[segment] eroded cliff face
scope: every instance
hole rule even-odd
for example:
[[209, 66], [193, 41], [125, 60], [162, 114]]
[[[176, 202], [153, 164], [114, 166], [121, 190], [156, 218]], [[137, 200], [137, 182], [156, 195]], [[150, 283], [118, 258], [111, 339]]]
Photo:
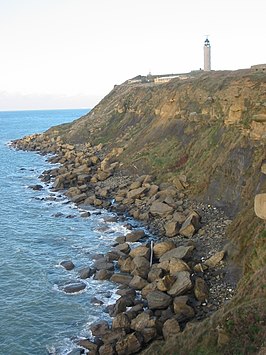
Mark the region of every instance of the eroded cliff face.
[[262, 168], [266, 160], [266, 74], [242, 70], [234, 72], [218, 72], [204, 73], [194, 78], [184, 80], [174, 79], [168, 83], [159, 85], [151, 84], [121, 85], [116, 87], [88, 114], [73, 123], [52, 128], [48, 131], [52, 135], [60, 135], [66, 142], [79, 144], [89, 142], [95, 145], [103, 142], [106, 153], [113, 148], [124, 148], [123, 153], [119, 155], [120, 168], [134, 175], [146, 173], [152, 174], [158, 182], [172, 181], [179, 176], [186, 181], [186, 189], [191, 198], [200, 199], [213, 205], [222, 207], [233, 220], [228, 230], [232, 243], [228, 247], [228, 256], [239, 263], [243, 269], [243, 276], [239, 282], [236, 297], [208, 319], [203, 322], [192, 324], [179, 336], [166, 342], [155, 342], [144, 354], [247, 354], [263, 352], [262, 340], [265, 335], [265, 311], [266, 307], [265, 282], [265, 261], [266, 257], [265, 240], [265, 222], [256, 217], [253, 208], [255, 194], [266, 192], [266, 176]]
[[191, 194], [208, 202], [224, 208], [230, 216], [235, 215], [264, 183], [265, 177], [260, 175], [260, 167], [265, 154], [266, 124], [266, 75], [262, 73], [253, 73], [248, 70], [233, 72], [223, 72], [205, 73], [187, 80], [174, 79], [166, 84], [119, 85], [108, 95], [89, 114], [69, 125], [59, 128], [61, 134], [69, 143], [83, 143], [89, 140], [94, 144], [104, 143], [107, 150], [113, 147], [121, 147], [125, 148], [120, 160], [124, 168], [135, 174], [143, 172], [151, 173], [160, 181], [171, 181], [178, 175], [186, 175]]

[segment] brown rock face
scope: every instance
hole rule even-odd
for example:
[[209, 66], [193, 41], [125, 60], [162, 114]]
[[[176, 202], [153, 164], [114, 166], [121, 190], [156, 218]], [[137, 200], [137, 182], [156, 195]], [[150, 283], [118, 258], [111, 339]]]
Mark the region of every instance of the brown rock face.
[[160, 263], [164, 261], [170, 261], [171, 258], [181, 259], [186, 258], [190, 256], [194, 248], [193, 246], [181, 246], [167, 252], [160, 257]]
[[192, 283], [190, 277], [190, 273], [187, 271], [183, 271], [176, 273], [176, 280], [169, 291], [167, 293], [170, 295], [174, 297], [182, 294], [188, 291], [192, 288]]
[[137, 352], [141, 349], [142, 343], [142, 339], [138, 339], [140, 338], [134, 333], [127, 335], [125, 338], [117, 342], [116, 346], [115, 346], [117, 354], [118, 355], [127, 355], [132, 354]]
[[179, 231], [180, 234], [186, 237], [192, 237], [199, 227], [200, 217], [197, 212], [192, 212], [187, 218], [185, 221], [182, 225]]
[[155, 257], [158, 258], [159, 258], [168, 251], [173, 249], [175, 248], [175, 244], [171, 241], [164, 241], [166, 242], [157, 243], [154, 245], [153, 252]]
[[157, 216], [163, 217], [173, 212], [173, 207], [170, 206], [165, 203], [161, 202], [159, 202], [155, 201], [151, 206], [150, 211], [152, 215]]

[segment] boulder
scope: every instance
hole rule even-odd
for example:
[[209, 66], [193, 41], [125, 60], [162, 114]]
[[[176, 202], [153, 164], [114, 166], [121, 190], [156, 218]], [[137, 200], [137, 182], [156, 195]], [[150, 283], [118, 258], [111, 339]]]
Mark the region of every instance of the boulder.
[[116, 354], [114, 344], [110, 343], [106, 343], [108, 344], [103, 344], [99, 349], [99, 355], [114, 355]]
[[174, 283], [176, 279], [175, 277], [170, 275], [167, 275], [162, 278], [155, 281], [156, 283], [157, 289], [161, 291], [169, 291]]
[[187, 306], [188, 297], [186, 296], [178, 296], [180, 297], [175, 297], [173, 303], [174, 311], [176, 315], [178, 321], [182, 321], [190, 319], [194, 317], [195, 313], [193, 308], [188, 305]]
[[149, 283], [141, 290], [141, 294], [144, 299], [146, 299], [148, 294], [153, 291], [154, 291], [158, 290], [156, 284], [156, 282], [151, 282], [153, 283]]
[[163, 292], [159, 291], [160, 290], [154, 290], [156, 291], [152, 291], [147, 294], [148, 307], [151, 309], [164, 309], [168, 307], [172, 302], [172, 297]]
[[146, 280], [141, 277], [137, 275], [135, 275], [130, 282], [129, 285], [131, 287], [134, 289], [140, 290], [144, 288], [148, 283]]
[[254, 207], [255, 212], [256, 216], [264, 220], [266, 220], [266, 193], [261, 193], [263, 194], [258, 194], [255, 196]]
[[[120, 329], [107, 330], [101, 337], [101, 338], [105, 345], [109, 344], [113, 345], [118, 341], [119, 341], [125, 337], [126, 335], [126, 333], [124, 329], [122, 328], [118, 328]], [[103, 354], [106, 355], [108, 354]]]
[[117, 354], [118, 355], [128, 355], [133, 354], [141, 350], [142, 346], [142, 341], [143, 341], [140, 336], [137, 335], [139, 334], [133, 333], [131, 334], [130, 334], [125, 337], [117, 342], [115, 347]]
[[194, 289], [194, 293], [197, 300], [201, 302], [206, 302], [204, 301], [208, 300], [209, 293], [207, 285], [203, 279], [199, 277], [197, 277], [195, 281]]
[[176, 236], [178, 234], [180, 227], [178, 222], [174, 221], [169, 221], [171, 222], [167, 222], [164, 227], [165, 229], [165, 235], [170, 238]]
[[163, 202], [156, 201], [154, 202], [153, 202], [150, 208], [150, 213], [154, 216], [164, 217], [172, 213], [173, 211], [173, 207], [170, 206]]
[[192, 288], [192, 283], [190, 277], [190, 273], [187, 271], [182, 271], [175, 274], [176, 280], [169, 291], [166, 292], [173, 297], [183, 294], [188, 291]]
[[168, 251], [161, 256], [159, 260], [160, 262], [160, 263], [164, 261], [170, 261], [171, 258], [182, 259], [189, 258], [191, 255], [194, 248], [193, 246], [180, 246], [178, 247], [173, 249], [169, 251]]
[[261, 166], [261, 172], [264, 174], [266, 174], [266, 162], [263, 162]]
[[105, 269], [100, 269], [102, 270], [97, 270], [95, 275], [94, 278], [96, 280], [109, 280], [113, 274], [113, 272]]
[[104, 258], [100, 258], [102, 259], [97, 260], [94, 262], [94, 266], [96, 269], [97, 270], [104, 270], [102, 269], [112, 271], [114, 270], [114, 264], [111, 262], [106, 261]]
[[37, 185], [30, 185], [29, 188], [36, 191], [39, 191], [43, 189], [43, 186], [39, 184], [35, 184]]
[[68, 260], [66, 260], [61, 262], [60, 261], [60, 265], [65, 268], [65, 269], [69, 271], [73, 269], [74, 269], [75, 266], [72, 261]]
[[148, 277], [147, 278], [149, 282], [152, 282], [162, 277], [163, 275], [163, 270], [160, 268], [157, 267], [155, 268], [156, 267], [152, 268], [151, 269], [148, 274]]
[[152, 327], [153, 328], [148, 328], [142, 329], [141, 334], [143, 337], [145, 343], [149, 343], [151, 340], [156, 338], [157, 336], [157, 332], [156, 328]]
[[122, 272], [126, 272], [130, 273], [134, 268], [133, 261], [132, 263], [132, 258], [130, 257], [126, 257], [128, 258], [119, 258], [118, 263], [118, 265], [119, 267]]
[[132, 185], [129, 186], [129, 190], [134, 190], [140, 188], [142, 186], [142, 182], [140, 181], [136, 181], [130, 184]]
[[118, 245], [114, 248], [114, 250], [127, 254], [130, 252], [130, 247], [127, 243], [123, 243]]
[[90, 277], [94, 274], [95, 270], [89, 267], [85, 267], [78, 271], [79, 276], [81, 279], [85, 279]]
[[86, 284], [80, 281], [81, 282], [78, 281], [71, 283], [63, 287], [63, 291], [66, 293], [76, 293], [81, 291], [85, 289], [86, 288]]
[[148, 274], [150, 269], [150, 265], [148, 260], [144, 257], [140, 256], [136, 256], [132, 261], [133, 270], [132, 270], [131, 274], [139, 276], [145, 279], [147, 279]]
[[129, 233], [125, 236], [126, 240], [126, 242], [136, 242], [138, 241], [145, 236], [145, 232], [142, 230], [136, 230], [134, 231], [133, 231]]
[[93, 336], [100, 336], [100, 337], [104, 335], [109, 329], [109, 325], [107, 321], [102, 320], [100, 321], [95, 322], [90, 325], [90, 329], [91, 331]]
[[139, 257], [143, 257], [147, 259], [148, 260], [150, 256], [150, 249], [144, 246], [141, 246], [137, 247], [131, 250], [129, 254], [131, 258]]
[[120, 313], [113, 319], [112, 324], [112, 329], [117, 329], [122, 328], [126, 330], [129, 330], [130, 328], [130, 322], [129, 318], [126, 313]]
[[91, 354], [91, 352], [92, 352], [96, 353], [98, 349], [98, 345], [93, 342], [87, 339], [81, 339], [77, 341], [77, 343], [78, 345], [83, 347], [84, 348], [89, 350]]
[[142, 312], [135, 318], [131, 321], [131, 329], [135, 330], [136, 331], [141, 331], [146, 328], [151, 328], [156, 326], [156, 321], [155, 317], [153, 317], [147, 312]]
[[168, 319], [163, 325], [163, 326], [162, 330], [164, 339], [167, 340], [172, 337], [174, 337], [178, 334], [179, 334], [181, 330], [178, 321], [175, 319]]
[[72, 202], [78, 204], [76, 203], [80, 203], [86, 199], [87, 197], [86, 193], [82, 193], [82, 194], [75, 196], [74, 196], [71, 198]]
[[179, 234], [186, 237], [192, 237], [196, 231], [200, 228], [200, 217], [198, 213], [194, 211], [187, 217], [187, 218], [182, 225], [179, 231]]
[[169, 264], [169, 271], [171, 275], [175, 275], [177, 273], [181, 271], [190, 271], [190, 269], [188, 265], [182, 259], [172, 258], [171, 257]]
[[141, 195], [147, 191], [147, 188], [145, 187], [141, 187], [133, 190], [131, 190], [127, 193], [127, 197], [128, 199], [132, 199], [134, 200], [141, 197]]
[[111, 281], [122, 284], [129, 285], [131, 280], [132, 280], [133, 277], [131, 275], [119, 273], [116, 273], [112, 275], [110, 279]]
[[220, 251], [209, 258], [204, 262], [204, 265], [207, 265], [209, 267], [215, 267], [224, 257], [225, 253], [224, 251]]
[[175, 242], [169, 241], [163, 241], [165, 242], [156, 243], [153, 248], [153, 252], [155, 257], [159, 259], [160, 257], [168, 251], [174, 249], [176, 247], [174, 243]]

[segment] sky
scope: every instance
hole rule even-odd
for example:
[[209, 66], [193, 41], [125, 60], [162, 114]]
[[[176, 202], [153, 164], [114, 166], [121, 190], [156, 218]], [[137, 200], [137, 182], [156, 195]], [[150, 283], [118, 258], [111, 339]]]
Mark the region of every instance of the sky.
[[266, 63], [266, 19], [266, 0], [0, 0], [0, 110], [75, 108], [92, 108], [106, 95], [112, 90], [113, 86], [137, 75], [176, 73], [183, 73], [203, 68], [203, 46], [205, 38], [208, 34], [211, 45], [211, 54], [212, 70], [233, 70], [247, 68], [255, 64]]

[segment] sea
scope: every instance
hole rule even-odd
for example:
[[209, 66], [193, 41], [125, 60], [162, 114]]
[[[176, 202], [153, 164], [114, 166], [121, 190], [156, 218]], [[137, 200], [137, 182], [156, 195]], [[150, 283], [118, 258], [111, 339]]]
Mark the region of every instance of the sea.
[[[7, 355], [58, 355], [68, 354], [76, 348], [75, 339], [90, 337], [89, 325], [99, 319], [110, 320], [105, 308], [110, 304], [114, 303], [117, 298], [115, 292], [117, 286], [109, 281], [98, 281], [91, 278], [85, 280], [86, 289], [78, 293], [68, 294], [63, 291], [63, 285], [79, 281], [79, 269], [93, 265], [94, 254], [107, 252], [117, 236], [124, 235], [129, 232], [122, 220], [113, 222], [115, 215], [108, 211], [89, 208], [91, 216], [87, 218], [81, 217], [82, 210], [71, 203], [60, 193], [52, 192], [49, 185], [45, 186], [38, 178], [43, 171], [52, 167], [45, 156], [32, 152], [18, 151], [9, 146], [10, 141], [30, 134], [42, 132], [52, 126], [74, 120], [87, 113], [86, 108], [76, 110], [47, 110], [0, 112], [0, 219], [1, 223], [0, 232], [0, 355]], [[59, 263], [64, 260], [71, 260], [76, 267], [68, 272]], [[30, 186], [42, 183], [44, 187], [41, 191], [33, 190]]]

